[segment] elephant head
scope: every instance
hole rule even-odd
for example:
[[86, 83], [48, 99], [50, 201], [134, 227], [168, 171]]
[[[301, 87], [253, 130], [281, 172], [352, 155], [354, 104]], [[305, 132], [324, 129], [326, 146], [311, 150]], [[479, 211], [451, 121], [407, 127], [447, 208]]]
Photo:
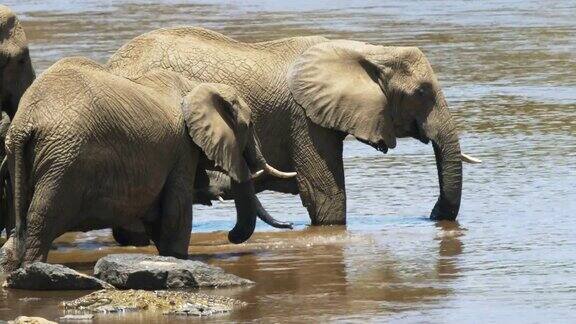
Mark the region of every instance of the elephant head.
[[295, 100], [304, 110], [306, 115], [311, 121], [324, 127], [345, 132], [385, 153], [388, 149], [396, 147], [396, 138], [413, 137], [425, 143], [432, 141], [437, 165], [440, 189], [440, 196], [431, 214], [432, 219], [456, 220], [460, 205], [462, 186], [462, 158], [456, 126], [450, 114], [442, 91], [428, 60], [417, 47], [391, 47], [377, 46], [355, 41], [336, 40], [315, 45], [302, 54], [292, 65], [288, 73], [288, 80], [291, 93]]
[[35, 73], [31, 63], [26, 37], [24, 31], [15, 15], [8, 7], [0, 5], [0, 108], [7, 113], [10, 118], [14, 117], [21, 97], [33, 81], [35, 77]]
[[231, 187], [235, 202], [237, 214], [237, 222], [235, 226], [229, 233], [228, 238], [232, 243], [241, 243], [248, 239], [254, 231], [257, 214], [262, 208], [255, 194], [252, 178], [263, 172], [268, 172], [274, 175], [284, 177], [293, 177], [296, 173], [285, 173], [277, 170], [267, 164], [260, 150], [260, 145], [251, 122], [251, 110], [234, 88], [223, 84], [204, 83], [197, 86], [184, 97], [181, 104], [188, 132], [194, 142], [203, 152], [207, 159], [213, 162], [215, 166], [228, 174], [231, 179]]

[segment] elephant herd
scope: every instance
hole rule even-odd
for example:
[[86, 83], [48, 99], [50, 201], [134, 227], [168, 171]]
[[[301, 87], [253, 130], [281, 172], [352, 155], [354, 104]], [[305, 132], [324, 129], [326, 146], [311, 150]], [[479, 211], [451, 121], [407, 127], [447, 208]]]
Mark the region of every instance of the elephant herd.
[[346, 196], [342, 154], [344, 137], [350, 135], [384, 153], [395, 147], [397, 138], [412, 137], [424, 143], [432, 142], [437, 164], [440, 195], [429, 217], [439, 220], [455, 220], [459, 211], [462, 191], [462, 162], [479, 162], [461, 152], [456, 128], [435, 75], [425, 55], [416, 47], [379, 46], [351, 40], [332, 40], [322, 37], [297, 37], [257, 43], [242, 43], [210, 30], [194, 27], [163, 28], [138, 36], [117, 50], [104, 65], [79, 56], [61, 59], [36, 78], [31, 61], [24, 32], [15, 14], [8, 7], [0, 6], [0, 134], [6, 145], [0, 149], [3, 158], [0, 170], [2, 200], [0, 222], [9, 237], [0, 252], [0, 270], [10, 271], [30, 262], [46, 259], [52, 241], [65, 232], [112, 228], [116, 240], [122, 244], [147, 244], [151, 239], [160, 254], [187, 258], [192, 222], [192, 204], [211, 204], [212, 200], [234, 199], [238, 220], [228, 236], [232, 243], [243, 243], [253, 234], [257, 216], [274, 227], [291, 227], [290, 223], [278, 221], [268, 214], [255, 194], [264, 190], [299, 194], [313, 225], [346, 224]]

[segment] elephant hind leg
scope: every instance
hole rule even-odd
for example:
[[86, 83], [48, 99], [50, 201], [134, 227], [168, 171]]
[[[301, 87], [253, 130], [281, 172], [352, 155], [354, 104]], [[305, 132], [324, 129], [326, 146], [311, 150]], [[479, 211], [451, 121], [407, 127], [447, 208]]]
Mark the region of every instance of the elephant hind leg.
[[78, 208], [81, 198], [76, 187], [70, 190], [62, 190], [63, 186], [53, 186], [40, 182], [37, 186], [32, 198], [30, 206], [27, 213], [26, 224], [24, 263], [31, 263], [37, 261], [46, 261], [53, 240], [75, 226], [80, 220], [77, 214]]

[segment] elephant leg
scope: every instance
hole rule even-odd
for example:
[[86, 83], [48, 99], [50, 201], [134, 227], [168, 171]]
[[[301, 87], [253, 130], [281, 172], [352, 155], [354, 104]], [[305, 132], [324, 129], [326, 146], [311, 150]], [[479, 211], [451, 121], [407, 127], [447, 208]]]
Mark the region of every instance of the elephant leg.
[[28, 212], [28, 231], [25, 246], [25, 251], [22, 265], [39, 261], [45, 262], [47, 258], [52, 242], [56, 238], [52, 234], [53, 230], [49, 223], [48, 219], [50, 219], [49, 215], [43, 213], [39, 213], [35, 211]]
[[[165, 185], [161, 202], [161, 214], [157, 220], [157, 229], [149, 229], [148, 232], [152, 232], [152, 237], [160, 255], [171, 256], [184, 259], [188, 257], [188, 249], [190, 240], [192, 225], [192, 195], [190, 189], [193, 182], [186, 181], [185, 176], [181, 177], [171, 175]], [[171, 174], [179, 174], [179, 172], [174, 172]]]
[[46, 185], [46, 182], [40, 182], [36, 187], [26, 217], [25, 251], [22, 265], [38, 261], [45, 262], [52, 244], [53, 240], [67, 231], [70, 225], [74, 225], [73, 219], [80, 221], [76, 216], [75, 210], [81, 200], [78, 190], [71, 190], [67, 193], [60, 190], [58, 185], [54, 186]]
[[119, 245], [124, 246], [147, 246], [151, 243], [146, 233], [146, 230], [141, 222], [135, 222], [129, 224], [118, 227], [114, 227], [112, 230], [113, 236], [115, 240]]
[[297, 175], [298, 186], [302, 203], [307, 209], [313, 225], [339, 225], [346, 224], [346, 196], [342, 155], [344, 134], [320, 127], [306, 120], [299, 125], [295, 125], [294, 136], [293, 154]]

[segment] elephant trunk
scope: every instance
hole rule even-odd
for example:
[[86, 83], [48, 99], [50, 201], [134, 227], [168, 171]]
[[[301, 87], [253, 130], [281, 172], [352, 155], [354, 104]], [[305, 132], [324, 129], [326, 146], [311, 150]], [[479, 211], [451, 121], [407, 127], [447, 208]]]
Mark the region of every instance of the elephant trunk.
[[267, 164], [267, 162], [264, 157], [261, 150], [261, 145], [259, 140], [255, 133], [254, 126], [250, 126], [248, 134], [247, 142], [246, 147], [244, 153], [244, 157], [250, 169], [253, 173], [264, 169]]
[[[267, 212], [261, 204], [256, 196], [255, 189], [251, 178], [247, 181], [239, 182], [232, 180], [231, 188], [235, 203], [237, 214], [237, 222], [233, 229], [229, 232], [228, 237], [229, 241], [236, 244], [242, 243], [250, 238], [255, 229], [256, 217], [259, 217], [271, 226], [279, 228], [291, 228], [292, 224], [276, 220]], [[275, 175], [280, 175], [296, 176], [290, 173], [280, 172], [269, 165], [262, 154], [259, 140], [255, 133], [253, 126], [250, 128], [246, 146], [244, 152], [244, 158], [250, 171], [257, 173], [263, 171]]]
[[249, 239], [255, 230], [256, 221], [256, 217], [258, 210], [258, 203], [252, 181], [248, 180], [249, 181], [240, 182], [232, 181], [231, 187], [234, 198], [237, 215], [237, 221], [235, 227], [228, 233], [228, 238], [231, 243], [238, 244], [242, 243]]
[[454, 221], [458, 214], [461, 202], [462, 186], [462, 166], [461, 153], [457, 131], [453, 121], [444, 103], [439, 109], [434, 109], [428, 118], [425, 128], [428, 136], [432, 141], [438, 173], [440, 192], [440, 196], [431, 213], [430, 218], [436, 220], [447, 220]]

